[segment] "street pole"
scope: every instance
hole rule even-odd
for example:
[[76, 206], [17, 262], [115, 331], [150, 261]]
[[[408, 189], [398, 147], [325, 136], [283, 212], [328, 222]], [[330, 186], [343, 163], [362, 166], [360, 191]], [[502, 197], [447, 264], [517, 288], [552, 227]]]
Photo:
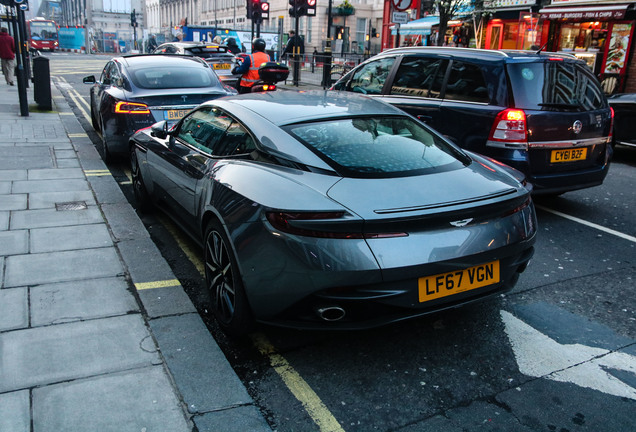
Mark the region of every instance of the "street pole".
[[293, 68], [294, 66], [293, 73], [293, 85], [297, 87], [299, 86], [300, 76], [300, 47], [297, 42], [299, 38], [299, 18], [300, 17], [296, 16], [295, 21], [295, 32], [294, 36], [295, 40], [295, 43], [293, 47]]
[[16, 60], [17, 64], [16, 73], [16, 78], [18, 89], [20, 112], [20, 116], [29, 116], [28, 103], [26, 89], [28, 84], [26, 76], [26, 71], [24, 65], [24, 43], [23, 32], [21, 31], [24, 23], [19, 22], [24, 20], [24, 12], [17, 6], [10, 6], [11, 12], [11, 20], [15, 44], [16, 46]]
[[328, 4], [327, 23], [327, 38], [325, 42], [325, 48], [323, 58], [323, 73], [322, 84], [323, 88], [327, 88], [331, 86], [331, 66], [332, 60], [331, 31], [333, 18], [332, 17], [332, 0], [329, 0]]

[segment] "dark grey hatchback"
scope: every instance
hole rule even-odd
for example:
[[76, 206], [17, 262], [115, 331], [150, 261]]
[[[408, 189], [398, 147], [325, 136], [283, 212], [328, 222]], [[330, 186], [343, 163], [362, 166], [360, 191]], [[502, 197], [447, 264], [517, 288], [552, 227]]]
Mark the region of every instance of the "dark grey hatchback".
[[378, 97], [420, 119], [463, 148], [486, 155], [522, 171], [533, 185], [535, 194], [556, 194], [601, 184], [606, 176], [613, 150], [611, 143], [613, 113], [596, 78], [585, 64], [571, 55], [529, 51], [483, 50], [464, 48], [434, 47], [409, 47], [388, 50], [360, 64], [333, 86], [332, 90], [351, 91]]

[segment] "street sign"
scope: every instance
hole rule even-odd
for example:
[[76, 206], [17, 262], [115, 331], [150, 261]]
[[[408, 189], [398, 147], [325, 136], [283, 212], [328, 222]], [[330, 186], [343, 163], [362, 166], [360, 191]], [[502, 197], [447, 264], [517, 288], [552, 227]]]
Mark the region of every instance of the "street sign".
[[392, 0], [392, 3], [395, 9], [399, 11], [404, 11], [410, 8], [411, 6], [412, 0]]
[[392, 22], [396, 24], [404, 24], [408, 23], [409, 19], [409, 14], [406, 12], [393, 12], [392, 15]]

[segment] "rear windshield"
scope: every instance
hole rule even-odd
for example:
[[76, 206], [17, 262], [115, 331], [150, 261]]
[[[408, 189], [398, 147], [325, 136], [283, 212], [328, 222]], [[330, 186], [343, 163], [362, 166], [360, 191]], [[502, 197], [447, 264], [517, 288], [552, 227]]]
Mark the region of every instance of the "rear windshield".
[[606, 101], [602, 90], [597, 80], [585, 64], [562, 61], [548, 61], [544, 62], [524, 63], [514, 63], [507, 65], [514, 95], [515, 107], [523, 109], [588, 111], [606, 107]]
[[468, 164], [467, 157], [412, 119], [403, 117], [365, 117], [361, 118], [337, 119], [326, 121], [285, 126], [286, 131], [299, 140], [316, 153], [342, 175], [353, 177], [395, 177], [421, 174], [432, 171], [436, 172], [459, 168], [462, 164], [461, 160]]
[[178, 67], [172, 66], [168, 68], [163, 68], [151, 67], [136, 69], [131, 71], [131, 78], [136, 87], [147, 89], [191, 88], [198, 88], [209, 87], [219, 85], [218, 79], [214, 73], [208, 68], [198, 64], [196, 67]]
[[202, 46], [198, 47], [193, 47], [185, 48], [185, 51], [192, 55], [194, 55], [203, 58], [207, 58], [226, 57], [233, 58], [232, 54], [227, 52], [227, 48], [218, 46]]

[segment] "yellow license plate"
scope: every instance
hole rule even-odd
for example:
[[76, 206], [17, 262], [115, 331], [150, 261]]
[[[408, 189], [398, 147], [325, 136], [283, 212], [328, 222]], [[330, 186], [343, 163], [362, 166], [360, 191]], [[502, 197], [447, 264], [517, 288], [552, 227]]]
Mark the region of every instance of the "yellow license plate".
[[569, 162], [574, 161], [585, 160], [587, 155], [587, 148], [580, 148], [576, 149], [572, 149], [554, 150], [551, 153], [551, 163], [562, 162]]
[[185, 116], [189, 111], [190, 110], [170, 110], [166, 111], [166, 119], [169, 120], [179, 120]]
[[213, 69], [221, 69], [226, 70], [231, 68], [231, 65], [226, 63], [222, 64], [215, 64], [217, 63], [213, 64]]
[[418, 279], [419, 293], [419, 301], [424, 302], [456, 294], [494, 284], [500, 282], [500, 266], [498, 260], [462, 270], [424, 277]]

